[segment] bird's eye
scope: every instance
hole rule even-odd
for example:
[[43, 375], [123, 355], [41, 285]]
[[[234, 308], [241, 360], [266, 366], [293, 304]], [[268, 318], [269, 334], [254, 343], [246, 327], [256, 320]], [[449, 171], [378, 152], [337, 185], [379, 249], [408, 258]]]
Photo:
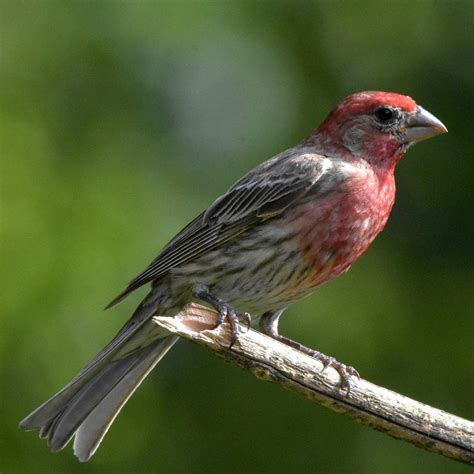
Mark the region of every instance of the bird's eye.
[[377, 109], [375, 113], [376, 116], [379, 121], [383, 123], [386, 123], [390, 121], [394, 118], [394, 111], [387, 107], [382, 107], [378, 109]]

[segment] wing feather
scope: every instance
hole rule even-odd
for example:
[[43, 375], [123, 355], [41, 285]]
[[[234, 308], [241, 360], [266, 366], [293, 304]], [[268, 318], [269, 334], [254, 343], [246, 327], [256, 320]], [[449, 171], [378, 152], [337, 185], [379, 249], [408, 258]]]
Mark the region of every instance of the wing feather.
[[[295, 156], [285, 156], [283, 153], [256, 168], [238, 181], [223, 195], [216, 200], [208, 209], [196, 218], [176, 236], [150, 264], [145, 270], [130, 282], [125, 290], [107, 306], [113, 306], [139, 287], [162, 276], [172, 269], [189, 262], [216, 248], [263, 221], [281, 213], [315, 186], [325, 171], [325, 157], [313, 154], [309, 155], [300, 154]], [[294, 160], [290, 165], [289, 160]]]

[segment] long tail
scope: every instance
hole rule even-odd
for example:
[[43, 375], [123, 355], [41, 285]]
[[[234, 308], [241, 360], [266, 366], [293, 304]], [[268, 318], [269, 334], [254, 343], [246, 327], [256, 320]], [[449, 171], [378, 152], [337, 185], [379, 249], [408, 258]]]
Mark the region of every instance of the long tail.
[[110, 426], [124, 405], [146, 376], [176, 342], [177, 337], [163, 333], [149, 320], [153, 312], [152, 307], [142, 303], [130, 320], [117, 335], [87, 366], [83, 368], [71, 382], [29, 415], [19, 424], [24, 430], [39, 429], [41, 438], [47, 439], [50, 448], [54, 453], [64, 448], [74, 435], [74, 452], [80, 461], [87, 461], [95, 452]]

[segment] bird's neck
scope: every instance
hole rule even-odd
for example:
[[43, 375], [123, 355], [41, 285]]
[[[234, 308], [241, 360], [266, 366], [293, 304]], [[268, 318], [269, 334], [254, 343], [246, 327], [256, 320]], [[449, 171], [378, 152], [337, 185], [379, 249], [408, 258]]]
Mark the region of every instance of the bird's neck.
[[395, 167], [406, 152], [407, 146], [401, 144], [393, 137], [382, 135], [378, 137], [374, 137], [369, 141], [353, 141], [335, 140], [324, 133], [317, 131], [303, 141], [304, 146], [314, 147], [315, 151], [326, 156], [339, 157], [350, 163], [365, 162], [369, 164], [374, 170], [378, 176], [384, 176], [387, 174], [393, 174]]

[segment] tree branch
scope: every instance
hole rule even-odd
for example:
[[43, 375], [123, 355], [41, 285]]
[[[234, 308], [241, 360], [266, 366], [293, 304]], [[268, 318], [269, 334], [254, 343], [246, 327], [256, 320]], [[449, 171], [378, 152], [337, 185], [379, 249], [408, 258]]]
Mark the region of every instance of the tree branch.
[[217, 313], [199, 305], [189, 304], [176, 317], [155, 317], [154, 322], [169, 331], [206, 347], [219, 356], [251, 372], [260, 379], [275, 382], [300, 394], [336, 412], [348, 415], [356, 421], [425, 449], [464, 463], [474, 463], [474, 423], [421, 403], [366, 381], [353, 379], [349, 395], [339, 388], [339, 376], [333, 368], [324, 371], [320, 362], [254, 330], [243, 331], [235, 345], [229, 350], [230, 336], [228, 324], [224, 324], [214, 330]]

